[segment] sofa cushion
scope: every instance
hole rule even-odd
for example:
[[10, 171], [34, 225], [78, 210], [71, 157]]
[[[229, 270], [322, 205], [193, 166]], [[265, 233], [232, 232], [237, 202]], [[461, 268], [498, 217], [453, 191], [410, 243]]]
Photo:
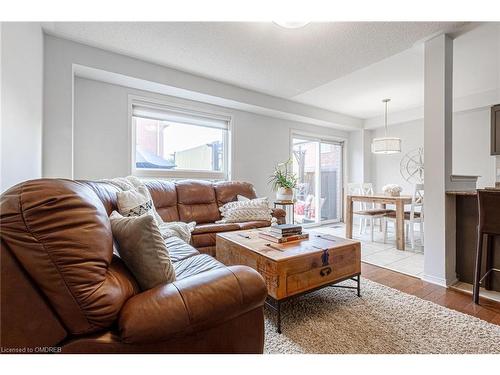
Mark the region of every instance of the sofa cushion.
[[174, 263], [174, 266], [177, 280], [181, 280], [213, 269], [224, 268], [226, 267], [221, 263], [212, 257], [208, 255], [204, 254], [193, 256]]
[[[182, 334], [186, 335], [218, 326], [225, 322], [242, 315], [252, 310], [261, 308], [267, 295], [267, 291], [263, 278], [254, 270], [248, 267], [240, 266], [224, 267], [183, 279], [167, 285], [163, 285], [140, 294], [128, 300], [121, 312], [118, 324], [121, 339], [126, 343], [130, 344], [163, 342], [170, 338]], [[254, 327], [257, 333], [264, 328], [260, 324]], [[241, 340], [252, 339], [243, 334]], [[220, 336], [220, 340], [225, 340], [225, 336]], [[242, 327], [237, 327], [239, 333]]]
[[216, 244], [216, 232], [212, 232], [210, 233], [204, 233], [192, 235], [191, 244], [197, 249], [210, 246], [215, 246]]
[[136, 278], [142, 290], [150, 289], [160, 284], [172, 282], [175, 280], [175, 272], [169, 254], [167, 247], [154, 217], [150, 214], [145, 214], [140, 216], [124, 217], [114, 210], [110, 218], [113, 235], [119, 244], [119, 252], [120, 256]]
[[144, 182], [144, 183], [150, 192], [154, 204], [158, 213], [165, 222], [180, 221], [177, 206], [177, 193], [175, 183], [169, 181], [159, 180], [149, 180]]
[[99, 198], [104, 206], [109, 217], [113, 210], [118, 210], [117, 198], [117, 194], [120, 190], [115, 186], [104, 181], [77, 181], [91, 188]]
[[192, 234], [213, 233], [232, 231], [240, 229], [239, 225], [234, 223], [226, 223], [228, 224], [222, 223], [218, 224], [214, 223], [206, 223], [208, 224], [203, 224], [197, 225], [192, 233]]
[[170, 237], [165, 240], [166, 245], [168, 249], [171, 259], [174, 263], [193, 256], [200, 254], [195, 248], [188, 244], [183, 241], [177, 237]]
[[240, 195], [250, 199], [256, 199], [256, 193], [252, 184], [247, 182], [227, 181], [215, 183], [214, 188], [218, 205], [221, 206], [229, 202], [237, 200], [237, 195]]
[[220, 219], [220, 215], [217, 203], [216, 202], [215, 192], [212, 183], [203, 181], [186, 180], [177, 182], [176, 182], [179, 216], [181, 221], [188, 222], [194, 221], [197, 223], [212, 223]]

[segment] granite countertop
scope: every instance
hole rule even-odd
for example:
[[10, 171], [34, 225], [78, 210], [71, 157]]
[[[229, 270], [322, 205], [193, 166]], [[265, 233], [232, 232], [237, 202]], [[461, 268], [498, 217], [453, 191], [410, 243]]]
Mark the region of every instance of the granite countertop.
[[470, 195], [472, 196], [477, 195], [477, 191], [475, 190], [471, 190], [473, 191], [446, 191], [446, 194], [449, 195], [463, 195], [465, 196]]
[[[446, 194], [449, 195], [456, 195], [469, 196], [473, 196], [477, 195], [477, 190], [470, 190], [468, 191], [446, 191]], [[487, 190], [491, 190], [500, 192], [500, 188], [498, 187], [486, 187], [483, 189]]]

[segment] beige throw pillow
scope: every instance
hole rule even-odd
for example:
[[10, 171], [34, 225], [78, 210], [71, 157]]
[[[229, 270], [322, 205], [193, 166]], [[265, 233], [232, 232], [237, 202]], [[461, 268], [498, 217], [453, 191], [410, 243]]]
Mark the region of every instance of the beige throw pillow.
[[259, 221], [263, 220], [268, 221], [272, 220], [271, 212], [273, 211], [269, 207], [268, 198], [255, 198], [257, 199], [252, 199], [229, 202], [219, 208], [220, 211], [223, 218], [216, 223], [235, 223], [253, 221]]
[[[249, 208], [260, 209], [269, 209], [269, 203], [267, 197], [260, 198], [241, 200], [229, 202], [220, 207], [219, 210], [224, 217], [224, 213], [230, 210], [239, 209]], [[237, 196], [240, 197], [242, 196]]]
[[114, 210], [110, 217], [112, 232], [114, 237], [118, 243], [118, 253], [135, 277], [142, 290], [150, 289], [162, 283], [169, 283], [175, 281], [175, 272], [164, 240], [154, 217], [149, 214], [139, 216], [125, 217]]

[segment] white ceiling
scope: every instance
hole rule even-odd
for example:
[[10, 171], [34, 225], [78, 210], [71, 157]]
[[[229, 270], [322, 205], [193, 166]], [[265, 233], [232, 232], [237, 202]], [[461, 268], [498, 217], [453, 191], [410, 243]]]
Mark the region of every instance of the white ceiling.
[[318, 87], [290, 99], [303, 103], [325, 108], [364, 119], [379, 116], [384, 110], [383, 98], [392, 98], [388, 108], [392, 112], [401, 111], [423, 105], [423, 72], [424, 62], [423, 43], [407, 50]]
[[[423, 66], [424, 58], [423, 41], [439, 32], [459, 29], [464, 23], [423, 22], [313, 23], [301, 29], [284, 29], [272, 23], [201, 22], [121, 23], [105, 23], [101, 22], [79, 23], [52, 23], [49, 29], [51, 33], [88, 44], [125, 54], [242, 87], [364, 119], [374, 118], [383, 114], [382, 98], [392, 98], [389, 109], [393, 113], [423, 106]], [[454, 40], [454, 88], [456, 98], [491, 90], [500, 90], [500, 23], [489, 23], [473, 28]]]
[[133, 22], [66, 22], [52, 24], [52, 33], [91, 45], [104, 48], [242, 87], [285, 98], [291, 98], [410, 48], [415, 43], [445, 29], [452, 29], [464, 23], [430, 22], [345, 22], [311, 23], [300, 29], [285, 29], [273, 23], [231, 22], [161, 22], [155, 23]]

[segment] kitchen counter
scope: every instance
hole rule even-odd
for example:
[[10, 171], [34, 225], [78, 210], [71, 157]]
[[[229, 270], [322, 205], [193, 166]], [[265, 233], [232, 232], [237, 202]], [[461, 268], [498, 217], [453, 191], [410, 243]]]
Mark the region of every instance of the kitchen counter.
[[473, 191], [447, 191], [446, 194], [448, 195], [465, 196], [475, 196], [477, 195], [477, 191], [475, 190], [471, 190]]
[[[469, 190], [467, 191], [446, 191], [447, 196], [448, 195], [465, 196], [477, 196], [477, 190]], [[486, 187], [483, 189], [490, 190], [499, 191], [500, 193], [500, 188], [498, 187]]]

